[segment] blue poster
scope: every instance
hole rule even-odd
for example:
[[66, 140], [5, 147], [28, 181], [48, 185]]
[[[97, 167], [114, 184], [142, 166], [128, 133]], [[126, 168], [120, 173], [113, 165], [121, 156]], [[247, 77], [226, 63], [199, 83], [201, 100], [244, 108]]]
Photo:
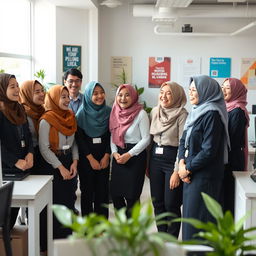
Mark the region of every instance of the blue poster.
[[231, 77], [231, 58], [223, 58], [211, 57], [210, 60], [210, 77], [215, 78], [226, 78]]

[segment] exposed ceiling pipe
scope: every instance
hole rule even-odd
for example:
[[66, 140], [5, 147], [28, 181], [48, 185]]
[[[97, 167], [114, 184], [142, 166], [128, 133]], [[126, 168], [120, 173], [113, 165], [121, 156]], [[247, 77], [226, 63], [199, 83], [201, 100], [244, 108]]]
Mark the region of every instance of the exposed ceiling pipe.
[[254, 26], [256, 26], [256, 21], [254, 21], [233, 32], [223, 33], [218, 33], [214, 32], [210, 33], [209, 32], [205, 33], [197, 33], [191, 32], [193, 33], [174, 32], [170, 31], [171, 26], [165, 25], [156, 25], [154, 28], [154, 33], [158, 35], [162, 35], [179, 36], [193, 36], [191, 37], [198, 36], [234, 36], [251, 28]]
[[156, 25], [154, 28], [154, 33], [157, 35], [162, 35], [179, 36], [191, 36], [189, 37], [198, 36], [228, 36], [231, 34], [227, 33], [199, 33], [193, 33], [195, 32], [190, 33], [176, 32], [168, 31], [168, 27], [165, 25]]
[[[249, 8], [246, 6], [238, 6], [234, 7], [219, 5], [212, 5], [208, 8], [207, 5], [199, 5], [195, 6], [191, 5], [186, 8], [175, 8], [176, 16], [179, 18], [251, 18], [256, 17], [256, 6], [250, 6]], [[133, 17], [153, 17], [156, 12], [158, 11], [155, 5], [133, 5]]]

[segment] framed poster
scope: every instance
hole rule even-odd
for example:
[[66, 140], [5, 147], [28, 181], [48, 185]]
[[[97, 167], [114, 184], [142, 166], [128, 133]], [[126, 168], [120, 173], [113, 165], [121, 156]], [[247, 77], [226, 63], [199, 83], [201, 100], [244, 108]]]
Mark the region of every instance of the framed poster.
[[77, 45], [63, 45], [63, 72], [65, 72], [69, 69], [71, 68], [75, 68], [81, 71], [81, 46]]
[[178, 75], [179, 79], [178, 80], [180, 83], [184, 88], [184, 89], [188, 89], [190, 84], [190, 78], [193, 76], [201, 74], [201, 57], [191, 56], [193, 57], [181, 57], [179, 58], [178, 69]]
[[132, 77], [132, 57], [128, 57], [119, 56], [115, 57], [111, 57], [111, 83], [116, 86], [118, 86], [123, 83], [131, 83]]
[[231, 58], [227, 58], [211, 57], [210, 60], [210, 77], [215, 78], [227, 78], [231, 77]]
[[241, 80], [248, 89], [251, 89], [256, 90], [256, 58], [242, 58], [241, 63]]
[[158, 88], [165, 82], [170, 81], [170, 74], [171, 62], [171, 58], [169, 57], [149, 57], [148, 86], [151, 88]]

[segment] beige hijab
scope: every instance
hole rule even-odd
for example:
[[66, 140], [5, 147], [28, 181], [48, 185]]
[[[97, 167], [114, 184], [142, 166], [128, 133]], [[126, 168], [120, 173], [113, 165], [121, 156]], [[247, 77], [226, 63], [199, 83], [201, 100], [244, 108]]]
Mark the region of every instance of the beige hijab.
[[[165, 86], [169, 86], [171, 90], [172, 96], [172, 101], [173, 99], [172, 105], [168, 108], [164, 108], [160, 105], [160, 101], [158, 104], [151, 112], [151, 121], [150, 132], [154, 137], [154, 141], [157, 143], [161, 143], [161, 145], [170, 145], [177, 146], [172, 143], [172, 137], [178, 137], [179, 132], [179, 126], [178, 121], [179, 117], [183, 115], [187, 116], [187, 112], [184, 107], [187, 101], [187, 99], [183, 87], [178, 84], [174, 82], [169, 81], [162, 84], [161, 89]], [[179, 139], [177, 138], [176, 141]]]

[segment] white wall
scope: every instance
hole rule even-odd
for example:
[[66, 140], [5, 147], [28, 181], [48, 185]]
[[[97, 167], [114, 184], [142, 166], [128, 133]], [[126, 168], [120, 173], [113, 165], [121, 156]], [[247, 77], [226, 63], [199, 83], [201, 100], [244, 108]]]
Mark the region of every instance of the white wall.
[[[133, 18], [128, 6], [124, 4], [123, 6], [111, 9], [101, 6], [99, 10], [99, 80], [107, 88], [108, 98], [108, 102], [113, 102], [114, 95], [114, 91], [110, 83], [111, 72], [110, 67], [110, 60], [111, 56], [132, 56], [132, 69], [133, 83], [146, 89], [141, 98], [146, 101], [149, 106], [153, 106], [157, 104], [158, 89], [152, 88], [148, 88], [148, 56], [164, 56], [172, 58], [171, 79], [178, 82], [178, 60], [180, 56], [198, 56], [202, 57], [202, 73], [209, 75], [209, 57], [232, 57], [232, 76], [240, 78], [240, 61], [242, 57], [256, 57], [255, 48], [255, 43], [256, 35], [255, 30], [245, 33], [235, 37], [181, 37], [163, 36], [155, 35], [153, 31], [154, 24], [151, 22], [151, 18]], [[223, 19], [204, 19], [203, 22], [197, 23], [199, 21], [195, 20], [193, 25], [191, 21], [180, 21], [181, 25], [187, 23], [191, 23], [194, 27], [194, 31], [219, 32], [231, 32], [243, 26], [247, 21], [240, 19], [232, 19], [230, 23]], [[256, 95], [256, 91], [249, 91], [249, 102], [248, 109], [251, 110], [251, 105]]]
[[34, 3], [34, 10], [33, 14], [34, 18], [33, 29], [32, 27], [34, 38], [33, 46], [32, 52], [33, 50], [34, 62], [33, 73], [38, 71], [41, 69], [45, 69], [46, 75], [45, 82], [56, 82], [56, 14], [55, 16], [56, 11], [56, 7], [47, 1], [41, 0], [36, 0]]
[[84, 77], [84, 82], [88, 80], [88, 75], [89, 71], [88, 66], [89, 63], [88, 58], [88, 44], [89, 46], [88, 39], [88, 24], [89, 14], [88, 10], [82, 10], [63, 7], [57, 7], [56, 10], [56, 62], [57, 80], [60, 84], [62, 82], [63, 70], [63, 66], [62, 57], [63, 59], [62, 46], [63, 44], [72, 45], [81, 45], [81, 51], [82, 55], [81, 64], [81, 71]]
[[83, 88], [88, 81], [98, 79], [98, 10], [95, 6], [90, 9], [81, 9], [56, 6], [48, 0], [35, 0], [34, 15], [34, 47], [33, 51], [35, 58], [35, 65], [34, 70], [44, 69], [46, 73], [45, 82], [62, 83], [63, 71], [63, 57], [62, 48], [63, 44], [74, 45], [82, 45], [82, 50], [81, 71], [84, 77], [83, 82]]

